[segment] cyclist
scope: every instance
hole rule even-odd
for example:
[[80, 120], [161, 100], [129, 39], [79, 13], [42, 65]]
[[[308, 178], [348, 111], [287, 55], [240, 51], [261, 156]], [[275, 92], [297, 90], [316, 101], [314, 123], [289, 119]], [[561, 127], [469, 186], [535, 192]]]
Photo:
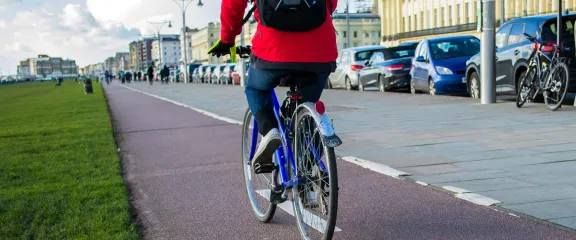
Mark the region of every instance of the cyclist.
[[[276, 87], [283, 76], [299, 73], [308, 73], [312, 77], [299, 89], [304, 102], [317, 102], [326, 84], [329, 74], [335, 70], [337, 57], [336, 32], [331, 20], [331, 15], [337, 7], [337, 0], [296, 1], [302, 6], [319, 3], [327, 7], [321, 16], [325, 16], [313, 29], [304, 31], [282, 31], [270, 26], [270, 18], [262, 16], [270, 13], [270, 9], [262, 10], [271, 4], [266, 2], [258, 2], [267, 0], [256, 0], [253, 5], [263, 8], [254, 12], [257, 23], [257, 31], [253, 37], [251, 50], [250, 65], [245, 88], [245, 93], [249, 107], [258, 125], [258, 131], [263, 137], [253, 158], [253, 166], [255, 173], [270, 173], [273, 169], [272, 157], [275, 150], [281, 146], [281, 137], [273, 110], [273, 105], [270, 91]], [[242, 24], [245, 11], [248, 4], [248, 0], [222, 0], [221, 13], [221, 30], [220, 39], [207, 52], [218, 57], [229, 54], [235, 47], [235, 39], [242, 31]], [[274, 19], [276, 23], [289, 24], [297, 19], [314, 18], [314, 16], [305, 15], [301, 18]], [[301, 21], [303, 26], [308, 23]], [[265, 24], [261, 23], [264, 18]]]

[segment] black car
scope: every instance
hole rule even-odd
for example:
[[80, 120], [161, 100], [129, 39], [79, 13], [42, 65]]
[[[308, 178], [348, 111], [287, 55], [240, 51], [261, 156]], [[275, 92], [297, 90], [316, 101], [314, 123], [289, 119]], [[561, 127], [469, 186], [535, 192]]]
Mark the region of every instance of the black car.
[[[524, 34], [536, 37], [541, 41], [547, 43], [556, 44], [557, 39], [556, 30], [557, 15], [553, 14], [549, 14], [515, 19], [505, 23], [498, 30], [495, 37], [496, 51], [496, 92], [500, 94], [516, 94], [517, 86], [522, 75], [526, 73], [528, 65], [528, 58], [534, 49], [534, 44], [528, 40]], [[570, 79], [568, 91], [572, 92], [576, 90], [576, 61], [574, 61], [574, 22], [576, 19], [576, 14], [563, 15], [563, 33], [564, 53], [572, 58], [570, 66]], [[472, 98], [480, 98], [480, 72], [481, 54], [477, 54], [470, 59], [467, 63], [466, 74], [462, 81], [467, 84], [468, 92]], [[551, 53], [552, 47], [544, 47], [543, 52]]]
[[417, 46], [413, 45], [407, 45], [405, 46], [400, 46], [384, 49], [378, 52], [374, 52], [370, 59], [366, 63], [366, 67], [359, 72], [359, 90], [363, 90], [367, 87], [378, 87], [381, 92], [408, 87], [410, 80], [409, 72], [411, 67], [411, 59], [413, 58], [415, 50]]

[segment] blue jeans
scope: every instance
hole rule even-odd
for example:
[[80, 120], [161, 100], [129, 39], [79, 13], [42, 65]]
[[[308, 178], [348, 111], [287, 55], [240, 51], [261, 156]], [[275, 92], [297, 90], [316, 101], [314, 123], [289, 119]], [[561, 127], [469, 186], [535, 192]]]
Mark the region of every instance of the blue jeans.
[[[294, 70], [271, 70], [257, 69], [250, 65], [246, 83], [245, 92], [249, 107], [258, 124], [258, 129], [260, 134], [265, 135], [272, 129], [278, 127], [274, 114], [271, 90], [278, 86], [282, 77], [295, 72]], [[324, 73], [316, 73], [317, 77], [310, 82], [302, 85], [298, 89], [304, 102], [317, 102], [320, 98], [330, 72]]]

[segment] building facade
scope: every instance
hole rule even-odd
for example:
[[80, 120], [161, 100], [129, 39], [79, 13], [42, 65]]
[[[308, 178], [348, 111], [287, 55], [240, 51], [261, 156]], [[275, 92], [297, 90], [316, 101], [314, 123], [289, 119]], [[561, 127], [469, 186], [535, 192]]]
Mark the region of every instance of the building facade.
[[[333, 23], [337, 33], [337, 43], [338, 49], [353, 47], [372, 45], [379, 45], [381, 37], [381, 21], [380, 16], [370, 13], [350, 13], [347, 20], [347, 14], [343, 13], [335, 13], [333, 16]], [[350, 22], [350, 33], [347, 32], [347, 21]], [[350, 34], [350, 46], [347, 41], [348, 34]]]
[[140, 65], [139, 61], [138, 44], [139, 44], [138, 41], [134, 41], [129, 44], [129, 54], [128, 67], [133, 71], [137, 71]]
[[208, 49], [219, 39], [220, 35], [220, 23], [214, 23], [210, 22], [208, 26], [199, 30], [192, 35], [192, 53], [191, 62], [197, 62], [205, 64], [217, 64], [225, 62], [224, 58], [221, 59], [207, 54]]
[[76, 64], [75, 60], [67, 59], [63, 59], [59, 57], [50, 57], [47, 55], [38, 55], [38, 58], [30, 58], [26, 60], [20, 62], [20, 65], [18, 67], [18, 74], [22, 76], [31, 76], [54, 77], [72, 77], [78, 75], [78, 68]]
[[[401, 42], [422, 40], [426, 38], [444, 36], [469, 34], [479, 37], [480, 33], [477, 30], [479, 7], [479, 1], [475, 0], [379, 0], [378, 5], [378, 12], [382, 19], [382, 24], [381, 28], [382, 34], [382, 44], [386, 46], [396, 45]], [[499, 26], [502, 20], [505, 21], [520, 17], [550, 13], [555, 13], [558, 9], [558, 1], [554, 0], [495, 0], [496, 10], [496, 25]], [[574, 10], [576, 6], [576, 0], [564, 0], [563, 9]]]
[[130, 69], [129, 66], [129, 57], [130, 59], [129, 53], [125, 52], [117, 52], [115, 56], [115, 66], [118, 72], [119, 71], [126, 71]]
[[181, 49], [180, 44], [179, 35], [161, 35], [160, 40], [154, 39], [151, 44], [152, 47], [151, 52], [151, 56], [155, 66], [157, 67], [161, 65], [163, 66], [165, 65], [170, 68], [174, 68], [179, 65], [181, 57]]

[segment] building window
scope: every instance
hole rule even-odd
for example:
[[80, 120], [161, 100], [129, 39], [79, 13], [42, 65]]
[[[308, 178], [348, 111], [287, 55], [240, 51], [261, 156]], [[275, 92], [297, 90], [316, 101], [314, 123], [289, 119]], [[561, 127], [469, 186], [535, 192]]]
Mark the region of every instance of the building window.
[[372, 37], [374, 38], [378, 37], [376, 35], [376, 31], [372, 31]]
[[343, 31], [343, 37], [346, 37], [347, 33], [346, 31]]
[[456, 20], [457, 24], [460, 24], [461, 12], [461, 4], [457, 4], [456, 8], [457, 6]]
[[348, 48], [348, 44], [346, 43], [344, 43], [344, 48]]
[[211, 39], [214, 35], [212, 32], [210, 35]]
[[365, 32], [365, 37], [370, 37], [370, 36], [369, 32]]
[[452, 7], [454, 6], [449, 6], [448, 9], [448, 21], [447, 25], [450, 26], [454, 25], [452, 23], [452, 19], [454, 16], [452, 14]]
[[353, 33], [354, 38], [357, 38], [357, 31], [354, 31], [354, 35]]
[[354, 43], [354, 47], [358, 47], [358, 43]]

